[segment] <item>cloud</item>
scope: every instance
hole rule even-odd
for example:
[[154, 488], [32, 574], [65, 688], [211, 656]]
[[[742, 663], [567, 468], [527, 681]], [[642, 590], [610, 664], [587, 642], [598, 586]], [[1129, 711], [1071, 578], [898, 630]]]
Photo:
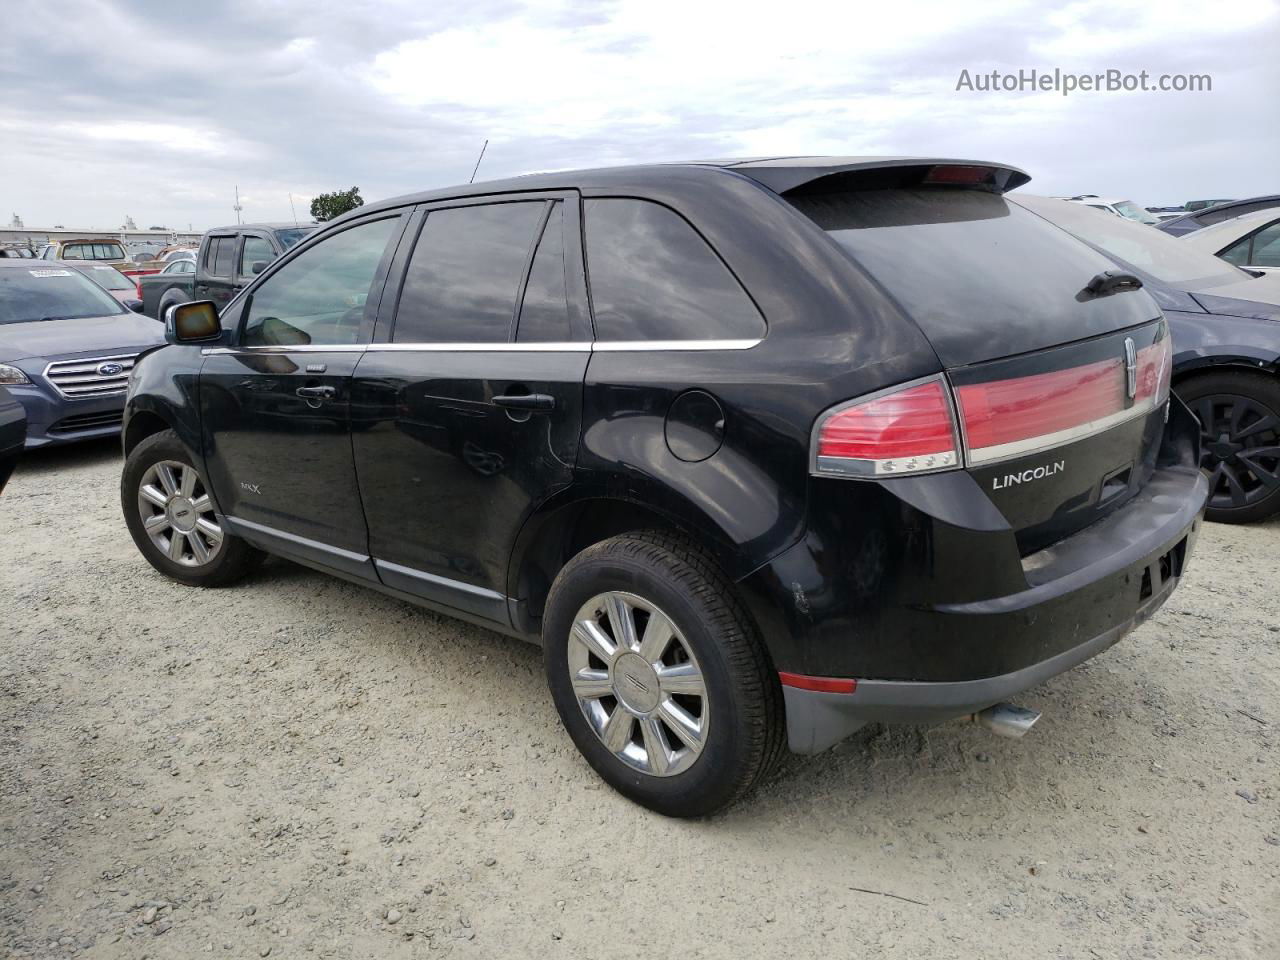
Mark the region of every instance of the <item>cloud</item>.
[[[1259, 116], [1266, 94], [1280, 86], [1280, 66], [1272, 51], [1280, 20], [1274, 0], [1239, 0], [1229, 17], [1206, 13], [1201, 4], [1086, 0], [1049, 6], [1019, 0], [987, 5], [921, 0], [876, 5], [797, 1], [761, 14], [739, 4], [663, 0], [574, 3], [480, 0], [455, 8], [406, 0], [236, 2], [205, 5], [85, 0], [70, 17], [55, 3], [8, 0], [0, 40], [0, 74], [7, 94], [0, 104], [0, 206], [20, 212], [28, 224], [116, 225], [127, 212], [139, 221], [209, 226], [228, 221], [237, 185], [250, 219], [289, 218], [289, 193], [296, 199], [357, 183], [368, 200], [466, 180], [484, 139], [490, 140], [480, 177], [607, 163], [782, 153], [915, 153], [999, 159], [1029, 169], [1039, 191], [1116, 193], [1150, 203], [1272, 192], [1280, 130]], [[1212, 93], [971, 93], [954, 89], [959, 72], [1054, 68], [1081, 73], [1115, 70], [1212, 74]]]

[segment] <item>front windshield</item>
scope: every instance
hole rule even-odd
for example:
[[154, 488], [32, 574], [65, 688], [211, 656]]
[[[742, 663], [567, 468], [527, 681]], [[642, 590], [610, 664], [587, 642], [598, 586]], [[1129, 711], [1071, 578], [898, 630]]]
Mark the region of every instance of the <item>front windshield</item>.
[[1070, 233], [1159, 280], [1191, 288], [1214, 286], [1248, 279], [1250, 275], [1211, 255], [1191, 248], [1180, 240], [1163, 232], [1129, 220], [1093, 210], [1083, 205], [1036, 196], [1010, 195], [1012, 199]]
[[19, 269], [0, 269], [0, 325], [45, 320], [67, 319], [115, 315], [124, 312], [119, 303], [101, 287], [74, 269], [32, 267]]
[[309, 228], [304, 228], [282, 229], [276, 231], [276, 236], [284, 250], [288, 250], [316, 228], [313, 227]]
[[1113, 205], [1127, 218], [1146, 224], [1154, 224], [1159, 222], [1157, 217], [1151, 214], [1148, 210], [1131, 201], [1119, 201]]

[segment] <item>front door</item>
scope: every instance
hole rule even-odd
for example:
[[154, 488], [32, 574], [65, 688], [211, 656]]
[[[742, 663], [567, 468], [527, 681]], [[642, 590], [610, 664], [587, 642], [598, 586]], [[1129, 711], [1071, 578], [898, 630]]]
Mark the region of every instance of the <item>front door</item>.
[[206, 462], [219, 508], [233, 533], [289, 556], [370, 578], [372, 574], [350, 443], [350, 394], [352, 373], [369, 338], [389, 260], [402, 227], [402, 217], [395, 213], [352, 225], [305, 248], [279, 265], [223, 316], [224, 323], [239, 325], [234, 347], [210, 350], [202, 367], [199, 393]]
[[370, 551], [382, 582], [449, 608], [503, 623], [507, 621], [507, 565], [516, 535], [535, 507], [572, 481], [581, 425], [582, 380], [591, 351], [575, 194], [512, 197], [501, 202], [468, 201], [430, 208], [406, 263], [392, 327], [380, 317], [377, 335], [358, 365], [353, 384], [353, 445], [369, 530]]

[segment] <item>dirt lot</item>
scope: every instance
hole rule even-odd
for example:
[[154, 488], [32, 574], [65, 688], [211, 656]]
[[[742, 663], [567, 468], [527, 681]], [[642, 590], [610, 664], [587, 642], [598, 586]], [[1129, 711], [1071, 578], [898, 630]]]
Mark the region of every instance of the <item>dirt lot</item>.
[[1023, 698], [1046, 715], [1025, 741], [1002, 741], [971, 725], [865, 731], [822, 757], [790, 760], [752, 800], [708, 822], [672, 822], [636, 808], [600, 785], [562, 732], [543, 686], [538, 650], [280, 561], [239, 587], [202, 593], [164, 581], [137, 554], [119, 518], [117, 447], [111, 443], [30, 456], [0, 501], [0, 957], [378, 956], [589, 957], [887, 955], [907, 957], [1277, 958], [1280, 929], [1280, 522], [1252, 528], [1207, 527], [1187, 580], [1157, 618], [1105, 655]]

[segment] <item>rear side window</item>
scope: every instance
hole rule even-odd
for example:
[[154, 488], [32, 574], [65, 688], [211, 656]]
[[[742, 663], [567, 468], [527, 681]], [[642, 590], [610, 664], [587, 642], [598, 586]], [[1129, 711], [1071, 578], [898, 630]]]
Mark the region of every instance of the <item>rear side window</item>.
[[211, 237], [209, 242], [204, 261], [205, 272], [216, 277], [230, 277], [234, 255], [235, 237]]
[[1251, 249], [1250, 258], [1247, 262], [1252, 266], [1273, 267], [1280, 267], [1280, 224], [1273, 224], [1251, 237]]
[[588, 200], [584, 205], [587, 264], [596, 335], [600, 341], [754, 340], [765, 336], [765, 323], [759, 311], [720, 258], [686, 220], [668, 208], [652, 202], [632, 199], [605, 198]]
[[563, 235], [563, 209], [561, 201], [555, 201], [533, 259], [521, 308], [517, 331], [517, 342], [566, 342], [572, 339], [568, 310]]
[[429, 213], [409, 262], [398, 307], [393, 337], [394, 342], [478, 343], [509, 342], [524, 271], [546, 206], [544, 201], [523, 201], [507, 203], [438, 209]]

